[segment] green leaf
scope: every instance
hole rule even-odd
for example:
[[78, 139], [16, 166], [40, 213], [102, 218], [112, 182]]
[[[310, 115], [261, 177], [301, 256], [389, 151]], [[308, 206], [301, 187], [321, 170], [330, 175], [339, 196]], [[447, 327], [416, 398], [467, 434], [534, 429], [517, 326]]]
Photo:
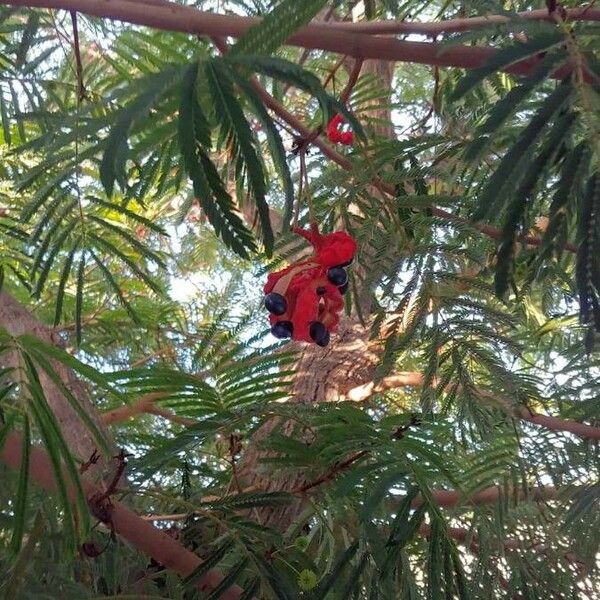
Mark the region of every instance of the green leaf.
[[105, 455], [109, 455], [111, 450], [108, 442], [103, 432], [101, 431], [87, 411], [64, 383], [53, 366], [46, 357], [28, 344], [31, 338], [25, 338], [21, 337], [20, 342], [28, 351], [33, 360], [38, 364], [60, 391], [63, 396], [68, 402], [90, 432], [98, 447]]
[[266, 492], [262, 493], [258, 492], [244, 493], [210, 502], [202, 503], [202, 505], [207, 505], [214, 509], [223, 508], [240, 510], [258, 507], [271, 506], [284, 506], [290, 504], [293, 498], [289, 493], [283, 492]]
[[69, 252], [65, 260], [59, 281], [59, 285], [56, 296], [54, 327], [58, 326], [62, 318], [62, 310], [63, 306], [65, 289], [71, 270], [73, 263], [81, 238], [79, 238], [75, 243]]
[[114, 256], [119, 258], [124, 264], [128, 266], [131, 271], [153, 291], [160, 294], [163, 291], [161, 287], [150, 275], [140, 268], [134, 259], [128, 256], [119, 248], [114, 244], [103, 238], [93, 233], [88, 231], [87, 235], [97, 243], [100, 246], [106, 250], [109, 256]]
[[544, 234], [540, 248], [540, 256], [544, 257], [551, 248], [554, 241], [567, 217], [568, 211], [567, 207], [575, 189], [585, 177], [591, 154], [587, 141], [582, 141], [575, 148], [571, 150], [563, 161], [560, 180], [553, 197], [549, 212], [549, 221], [548, 226]]
[[347, 107], [328, 94], [317, 77], [304, 69], [299, 65], [277, 57], [251, 56], [228, 56], [223, 60], [242, 66], [247, 69], [264, 74], [294, 86], [314, 96], [318, 101], [323, 112], [323, 122], [327, 123], [335, 111], [341, 113], [348, 122], [358, 137], [365, 139], [365, 133], [360, 123]]
[[132, 102], [126, 107], [120, 111], [120, 116], [113, 126], [107, 139], [105, 149], [100, 166], [100, 179], [108, 196], [112, 196], [115, 181], [119, 182], [124, 189], [126, 187], [125, 174], [125, 169], [128, 151], [128, 137], [135, 121], [141, 117], [145, 116], [149, 109], [164, 95], [172, 88], [181, 73], [181, 67], [171, 68], [161, 73], [150, 77], [138, 84], [144, 91]]
[[120, 302], [134, 322], [139, 325], [142, 324], [139, 317], [125, 296], [123, 291], [109, 270], [101, 259], [92, 251], [89, 252], [96, 264], [99, 268], [110, 289], [112, 289], [118, 298]]
[[358, 586], [360, 585], [360, 579], [369, 559], [369, 554], [365, 552], [361, 557], [358, 564], [354, 570], [353, 570], [340, 595], [341, 598], [351, 598], [356, 591]]
[[286, 152], [279, 132], [264, 105], [262, 100], [245, 78], [232, 69], [228, 73], [250, 103], [255, 113], [262, 125], [265, 133], [274, 165], [281, 179], [285, 196], [285, 210], [283, 220], [284, 224], [288, 225], [291, 220], [294, 202], [294, 189], [291, 175], [288, 163], [286, 157]]
[[4, 141], [9, 147], [12, 142], [10, 123], [8, 112], [6, 107], [6, 103], [2, 89], [0, 87], [0, 116], [1, 116]]
[[250, 582], [245, 588], [244, 593], [240, 596], [240, 600], [250, 600], [254, 598], [258, 591], [260, 586], [260, 578], [256, 578]]
[[498, 213], [506, 198], [503, 194], [504, 189], [514, 182], [513, 173], [524, 169], [524, 163], [523, 158], [528, 150], [535, 142], [554, 115], [565, 103], [571, 91], [571, 86], [567, 81], [563, 81], [545, 100], [540, 108], [522, 132], [516, 142], [511, 146], [502, 159], [493, 174], [487, 181], [478, 198], [479, 207], [473, 216], [473, 220], [477, 221], [481, 220], [491, 213]]
[[139, 223], [162, 236], [168, 236], [168, 234], [162, 226], [147, 218], [127, 208], [121, 204], [110, 202], [94, 196], [87, 196], [86, 199], [90, 200], [92, 203], [103, 207], [109, 210], [117, 212]]
[[[580, 198], [579, 212], [578, 216], [576, 278], [580, 307], [580, 315], [581, 321], [600, 330], [600, 262], [597, 250], [600, 238], [600, 176], [597, 172], [589, 178], [584, 194]], [[586, 343], [586, 350], [590, 353], [593, 340], [589, 334]]]
[[25, 527], [29, 482], [30, 455], [31, 449], [31, 435], [28, 417], [24, 416], [22, 440], [21, 457], [17, 491], [14, 503], [13, 514], [13, 531], [10, 543], [10, 551], [16, 555], [21, 547]]
[[550, 72], [555, 68], [558, 61], [565, 57], [557, 52], [548, 54], [529, 76], [523, 80], [522, 84], [513, 88], [493, 106], [486, 121], [478, 127], [473, 136], [473, 140], [467, 147], [465, 153], [465, 160], [472, 161], [478, 158], [488, 146], [494, 133], [504, 124], [511, 115], [518, 111], [522, 103], [535, 89], [537, 85], [544, 81]]
[[73, 220], [65, 226], [63, 230], [55, 240], [52, 247], [51, 251], [47, 254], [45, 263], [42, 267], [37, 280], [36, 285], [33, 291], [33, 295], [36, 299], [40, 297], [45, 285], [47, 279], [50, 273], [51, 268], [58, 253], [62, 250], [67, 239], [77, 225], [79, 221]]
[[81, 346], [82, 336], [82, 317], [83, 299], [84, 277], [86, 261], [86, 255], [83, 251], [79, 264], [77, 274], [76, 296], [75, 313], [75, 325], [77, 346]]
[[254, 252], [256, 250], [251, 232], [247, 229], [239, 217], [234, 211], [234, 206], [231, 198], [225, 189], [217, 171], [203, 147], [210, 138], [210, 133], [205, 129], [207, 121], [196, 98], [196, 83], [199, 65], [195, 63], [187, 69], [182, 83], [178, 127], [178, 137], [185, 168], [193, 183], [194, 192], [216, 233], [221, 237], [225, 244], [243, 258], [248, 258], [248, 251]]
[[235, 97], [228, 72], [219, 62], [206, 63], [205, 68], [216, 117], [220, 124], [222, 134], [230, 141], [234, 143], [234, 148], [238, 170], [241, 166], [246, 172], [249, 188], [256, 204], [266, 253], [269, 258], [272, 254], [274, 239], [269, 212], [269, 208], [265, 197], [266, 193], [265, 176], [262, 163], [255, 149], [254, 140], [252, 132], [241, 107]]
[[260, 22], [250, 28], [237, 42], [230, 50], [230, 55], [245, 54], [270, 54], [291, 36], [298, 28], [312, 20], [325, 5], [327, 0], [304, 0], [300, 2], [296, 0], [280, 0]]
[[198, 584], [203, 577], [213, 568], [217, 565], [232, 548], [231, 541], [227, 540], [205, 559], [195, 570], [182, 580], [183, 587], [190, 588]]
[[461, 79], [450, 97], [450, 101], [453, 102], [461, 98], [470, 91], [486, 77], [515, 63], [535, 55], [556, 45], [565, 41], [562, 34], [558, 29], [555, 31], [545, 32], [527, 40], [526, 42], [518, 42], [515, 44], [497, 51], [489, 58], [483, 66], [470, 71]]
[[27, 53], [31, 46], [35, 38], [36, 33], [38, 29], [40, 20], [40, 13], [36, 11], [29, 14], [27, 22], [22, 35], [21, 40], [16, 52], [15, 66], [19, 69], [25, 64]]
[[342, 573], [347, 565], [351, 562], [359, 548], [359, 542], [355, 541], [346, 549], [336, 562], [331, 570], [321, 581], [315, 592], [317, 597], [321, 598], [325, 598], [335, 583], [339, 581]]
[[221, 594], [237, 581], [246, 568], [249, 562], [249, 558], [245, 558], [240, 562], [228, 571], [221, 581], [207, 597], [206, 600], [218, 600], [221, 596]]
[[71, 354], [58, 347], [41, 340], [39, 337], [28, 334], [24, 334], [18, 338], [20, 342], [25, 347], [41, 355], [46, 356], [61, 363], [88, 379], [97, 386], [111, 395], [117, 400], [123, 403], [125, 402], [123, 395], [111, 386], [106, 375], [81, 361]]
[[552, 156], [557, 153], [568, 131], [575, 122], [577, 116], [573, 113], [569, 112], [557, 119], [546, 141], [538, 154], [527, 168], [526, 172], [515, 193], [514, 198], [508, 207], [506, 217], [503, 225], [501, 241], [497, 256], [497, 266], [494, 280], [496, 293], [501, 298], [507, 293], [516, 241], [517, 229], [523, 219], [528, 200], [540, 176], [544, 172], [546, 165]]
[[89, 520], [89, 514], [77, 471], [63, 437], [49, 408], [34, 365], [27, 353], [21, 353], [26, 368], [28, 389], [30, 398], [29, 406], [33, 414], [51, 464], [64, 514], [63, 525], [66, 538], [70, 544], [75, 544], [76, 538], [74, 516], [65, 476], [65, 469], [71, 476], [72, 482], [76, 490], [78, 506], [81, 512], [80, 518], [86, 522], [85, 529]]

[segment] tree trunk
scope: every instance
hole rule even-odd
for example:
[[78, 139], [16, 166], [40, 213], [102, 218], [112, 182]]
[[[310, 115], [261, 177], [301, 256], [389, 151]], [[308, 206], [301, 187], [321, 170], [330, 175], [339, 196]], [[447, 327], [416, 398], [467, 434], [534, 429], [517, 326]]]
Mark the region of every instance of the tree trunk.
[[[89, 431], [60, 389], [41, 368], [37, 370], [47, 402], [55, 417], [63, 436], [75, 458], [81, 462], [87, 462], [98, 446]], [[61, 341], [52, 329], [41, 323], [23, 306], [15, 299], [5, 292], [0, 292], [0, 328], [4, 329], [12, 336], [16, 337], [26, 334], [34, 336], [49, 344], [61, 346]], [[90, 399], [85, 384], [68, 368], [55, 360], [50, 360], [55, 372], [96, 425], [110, 445], [116, 449], [104, 424]], [[101, 459], [88, 470], [88, 475], [111, 478], [106, 461]], [[5, 367], [21, 368], [17, 354], [13, 352], [0, 354], [0, 366]]]
[[[346, 317], [341, 319], [338, 330], [327, 347], [322, 349], [314, 345], [303, 346], [292, 385], [291, 402], [310, 404], [338, 401], [345, 398], [350, 390], [372, 381], [379, 358], [378, 346], [369, 343], [369, 327], [363, 327], [355, 317]], [[260, 447], [272, 432], [280, 427], [283, 434], [289, 435], [293, 434], [294, 423], [290, 421], [282, 423], [281, 418], [273, 418], [263, 424], [250, 440], [239, 465], [238, 478], [244, 488], [272, 491], [295, 491], [308, 482], [304, 473], [278, 478], [266, 471], [261, 473], [259, 462], [264, 453]], [[286, 507], [265, 508], [258, 512], [261, 522], [284, 532], [301, 513], [305, 505], [301, 498]], [[371, 131], [382, 136], [390, 137], [394, 134], [389, 111], [376, 102], [368, 115], [374, 122]], [[391, 90], [393, 64], [381, 61], [364, 61], [363, 73], [376, 74], [385, 90]], [[370, 290], [364, 290], [360, 295], [359, 302], [363, 316], [368, 316], [370, 309]], [[378, 189], [370, 190], [374, 198], [382, 198]], [[362, 261], [362, 269], [368, 268], [368, 257]]]

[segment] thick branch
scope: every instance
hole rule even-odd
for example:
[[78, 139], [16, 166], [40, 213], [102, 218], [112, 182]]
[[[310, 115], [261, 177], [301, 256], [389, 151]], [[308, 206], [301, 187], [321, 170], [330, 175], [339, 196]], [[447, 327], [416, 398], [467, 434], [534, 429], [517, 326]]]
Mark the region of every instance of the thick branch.
[[[474, 68], [481, 66], [496, 51], [490, 47], [449, 46], [433, 43], [400, 41], [395, 39], [381, 38], [351, 31], [338, 25], [313, 23], [301, 28], [286, 41], [289, 45], [330, 51], [358, 58], [409, 62], [449, 67]], [[3, 0], [2, 4], [20, 6], [72, 10], [88, 15], [152, 27], [157, 29], [203, 35], [240, 37], [253, 25], [258, 22], [257, 18], [218, 14], [200, 11], [194, 8], [166, 2], [153, 3], [150, 11], [146, 3], [129, 0]], [[528, 73], [537, 60], [533, 59], [516, 63], [506, 67], [506, 71], [520, 75]], [[555, 73], [558, 78], [565, 74]]]
[[[177, 541], [149, 523], [117, 501], [113, 500], [110, 515], [112, 526], [115, 532], [139, 550], [182, 577], [188, 576], [203, 562], [198, 556], [181, 546]], [[31, 452], [30, 465], [30, 478], [39, 486], [48, 492], [55, 493], [57, 488], [50, 459], [44, 451], [34, 447]], [[8, 435], [0, 454], [0, 460], [15, 469], [20, 469], [22, 456], [22, 439], [19, 433], [13, 432]], [[221, 582], [222, 576], [218, 570], [212, 568], [199, 583], [200, 590], [207, 591], [213, 589]], [[90, 499], [104, 491], [84, 476], [80, 478], [86, 498]], [[238, 585], [232, 585], [219, 597], [228, 600], [238, 600], [244, 591]], [[71, 501], [75, 501], [75, 491], [70, 487], [68, 491]]]
[[[502, 494], [507, 492], [502, 488], [497, 486], [492, 486], [481, 491], [466, 499], [460, 492], [453, 490], [435, 490], [431, 492], [432, 497], [435, 503], [440, 507], [449, 508], [464, 504], [475, 505], [489, 504], [498, 500]], [[527, 494], [521, 491], [518, 493], [521, 500], [527, 498], [537, 501], [543, 501], [555, 499], [557, 495], [557, 490], [552, 486], [543, 486], [529, 490]], [[410, 506], [414, 509], [419, 507], [425, 502], [421, 496], [417, 496]]]
[[[476, 17], [452, 19], [438, 22], [379, 21], [361, 22], [338, 22], [330, 24], [331, 28], [344, 30], [350, 32], [382, 35], [383, 34], [420, 34], [430, 36], [434, 36], [446, 33], [458, 33], [516, 21], [505, 15], [488, 15]], [[565, 21], [600, 21], [600, 9], [592, 9], [588, 7], [565, 9]], [[553, 22], [555, 18], [545, 9], [517, 12], [517, 19], [546, 21]]]

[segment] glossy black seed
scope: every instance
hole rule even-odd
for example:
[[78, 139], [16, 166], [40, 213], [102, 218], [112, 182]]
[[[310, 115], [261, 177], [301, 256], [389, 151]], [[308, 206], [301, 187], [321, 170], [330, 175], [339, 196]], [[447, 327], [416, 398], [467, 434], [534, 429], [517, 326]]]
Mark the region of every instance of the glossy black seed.
[[330, 340], [330, 333], [322, 323], [316, 321], [311, 324], [309, 330], [310, 337], [314, 340], [316, 344], [322, 347], [327, 346]]
[[279, 316], [285, 313], [287, 309], [287, 302], [285, 298], [280, 294], [273, 292], [268, 294], [265, 298], [264, 303], [267, 310], [271, 313]]
[[343, 295], [348, 291], [349, 286], [349, 282], [347, 280], [346, 283], [338, 288], [340, 293]]
[[291, 321], [278, 321], [271, 329], [272, 335], [279, 339], [283, 339], [290, 338], [293, 333], [293, 325]]
[[325, 295], [326, 291], [326, 288], [322, 286], [320, 286], [316, 288], [316, 291], [317, 295], [321, 296]]
[[333, 267], [328, 270], [327, 276], [329, 281], [333, 284], [339, 287], [343, 285], [348, 281], [348, 277], [346, 272], [344, 268], [340, 267]]

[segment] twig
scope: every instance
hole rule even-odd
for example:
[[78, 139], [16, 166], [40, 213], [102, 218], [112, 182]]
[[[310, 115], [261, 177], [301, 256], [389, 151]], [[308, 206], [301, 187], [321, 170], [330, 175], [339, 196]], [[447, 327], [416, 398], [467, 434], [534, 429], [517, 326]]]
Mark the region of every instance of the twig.
[[294, 494], [301, 494], [322, 484], [330, 481], [336, 477], [339, 473], [347, 468], [364, 456], [368, 454], [367, 449], [354, 454], [349, 458], [343, 462], [334, 464], [329, 471], [311, 482], [307, 483], [291, 492]]
[[81, 57], [79, 36], [76, 11], [72, 10], [70, 12], [73, 30], [73, 47], [76, 64], [76, 71], [78, 95], [78, 102], [81, 102], [86, 99], [87, 95], [83, 80], [83, 67]]
[[343, 104], [347, 103], [354, 87], [359, 77], [363, 63], [363, 59], [357, 59], [354, 64], [347, 83], [345, 87], [340, 96], [340, 100]]

